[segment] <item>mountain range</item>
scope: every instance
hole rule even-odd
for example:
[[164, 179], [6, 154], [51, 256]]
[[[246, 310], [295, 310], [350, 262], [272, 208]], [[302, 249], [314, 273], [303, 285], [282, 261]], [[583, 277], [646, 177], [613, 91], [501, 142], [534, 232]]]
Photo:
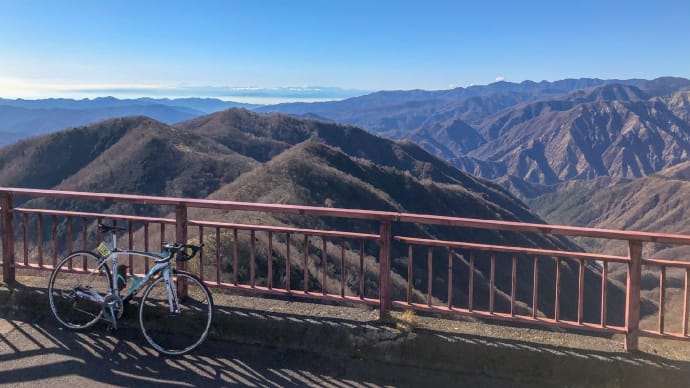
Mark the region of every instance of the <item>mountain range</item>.
[[[352, 126], [276, 114], [259, 114], [240, 109], [231, 109], [177, 124], [173, 126], [145, 117], [113, 119], [26, 140], [0, 149], [0, 185], [11, 186], [175, 196], [395, 211], [529, 222], [544, 222], [519, 200], [497, 184], [467, 174], [409, 141], [392, 141]], [[396, 227], [395, 233], [418, 237], [572, 250], [581, 249], [569, 240], [521, 233], [469, 230], [407, 224]], [[285, 215], [264, 215], [200, 211], [190, 211], [189, 217], [284, 226], [377, 232], [377, 225], [350, 220], [317, 219]], [[20, 204], [27, 207], [47, 207], [164, 216], [170, 211], [154, 207], [35, 200]], [[496, 304], [498, 311], [508, 309], [510, 298], [511, 261], [498, 258], [495, 278], [499, 289]], [[552, 312], [554, 296], [552, 286], [555, 274], [553, 263], [547, 260], [540, 266], [540, 310]], [[586, 267], [587, 318], [596, 321], [599, 308], [597, 267]], [[399, 297], [405, 294], [406, 247], [396, 245], [393, 250], [394, 290]], [[475, 303], [479, 307], [488, 305], [489, 262], [480, 259], [477, 263]], [[563, 281], [562, 299], [577, 299], [577, 264], [566, 262], [561, 274]], [[518, 271], [518, 300], [528, 306], [531, 300], [532, 265], [520, 265]], [[419, 299], [426, 288], [426, 264], [418, 260], [415, 265], [415, 289]], [[467, 283], [469, 269], [465, 260], [459, 260], [453, 276], [458, 285]], [[433, 277], [434, 290], [446, 290], [447, 271], [439, 264]], [[611, 312], [620, 311], [624, 295], [614, 283], [610, 291]], [[367, 250], [367, 268], [375, 268], [376, 246]], [[576, 305], [563, 303], [563, 317], [575, 317]], [[458, 302], [467, 299], [465, 287], [455, 286], [454, 297]], [[367, 287], [376, 288], [376, 272], [367, 270]], [[300, 276], [294, 276], [292, 287], [299, 288]], [[257, 245], [266, 246], [265, 237], [258, 236]], [[356, 248], [348, 248], [348, 255], [356, 256]], [[259, 255], [258, 261], [264, 264], [268, 257]], [[60, 224], [59, 233], [64, 237], [65, 227]], [[321, 283], [315, 275], [309, 282]], [[443, 261], [442, 251], [435, 260]]]
[[667, 77], [653, 80], [609, 80], [585, 79], [538, 83], [526, 81], [520, 84], [500, 82], [489, 85], [434, 92], [419, 91], [381, 92], [342, 101], [305, 104], [285, 104], [258, 108], [259, 111], [276, 111], [300, 115], [315, 115], [321, 118], [360, 126], [374, 133], [397, 139], [410, 139], [436, 155], [451, 161], [454, 165], [475, 175], [493, 179], [516, 177], [530, 182], [552, 184], [573, 179], [587, 179], [599, 176], [643, 177], [684, 161], [690, 151], [688, 140], [690, 132], [690, 80]]
[[[587, 179], [599, 176], [639, 177], [648, 175], [686, 160], [690, 147], [690, 80], [666, 77], [649, 81], [639, 79], [623, 80], [575, 79], [547, 82], [498, 83], [439, 91], [384, 91], [340, 101], [282, 104], [267, 106], [242, 106], [261, 112], [281, 112], [303, 117], [355, 125], [388, 138], [411, 140], [432, 153], [477, 176], [508, 182], [517, 178], [532, 183], [553, 184], [574, 179]], [[21, 138], [113, 117], [144, 115], [169, 124], [185, 121], [239, 104], [212, 99], [153, 99], [119, 100], [112, 98], [99, 98], [92, 100], [0, 100], [0, 145], [9, 144]]]

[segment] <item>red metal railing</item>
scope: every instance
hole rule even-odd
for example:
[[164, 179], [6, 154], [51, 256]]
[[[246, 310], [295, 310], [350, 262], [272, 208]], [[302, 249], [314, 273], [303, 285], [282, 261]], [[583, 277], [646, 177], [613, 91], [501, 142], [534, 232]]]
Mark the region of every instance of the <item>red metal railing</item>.
[[[593, 329], [618, 333], [626, 333], [625, 326], [607, 325], [606, 315], [607, 275], [608, 263], [629, 263], [630, 258], [610, 255], [597, 255], [580, 252], [575, 252], [511, 247], [424, 239], [401, 237], [394, 238], [408, 244], [408, 280], [407, 299], [403, 301], [394, 301], [393, 305], [399, 307], [459, 314], [557, 326], [576, 328]], [[431, 291], [431, 277], [427, 281], [426, 304], [413, 303], [411, 284], [412, 280], [413, 246], [427, 246], [428, 275], [432, 273], [432, 247], [442, 247], [447, 249], [448, 259], [448, 287], [447, 304], [443, 305], [434, 304]], [[586, 261], [603, 261], [600, 321], [596, 322], [585, 322], [583, 314], [584, 306], [584, 277]], [[561, 319], [560, 310], [561, 270], [563, 258], [572, 258], [578, 262], [577, 305], [577, 319], [573, 321]], [[539, 257], [548, 257], [555, 261], [555, 298], [553, 318], [539, 316], [538, 300], [539, 290]], [[528, 314], [519, 314], [516, 309], [517, 275], [518, 255], [523, 255], [533, 260], [532, 270], [533, 276], [531, 304]], [[495, 282], [496, 254], [500, 253], [509, 253], [511, 264], [509, 312], [496, 312], [495, 307], [495, 296], [497, 288]], [[468, 252], [469, 264], [468, 299], [464, 308], [453, 304], [453, 288], [452, 269], [455, 249]], [[488, 310], [477, 309], [474, 305], [474, 281], [477, 252], [489, 252], [490, 267], [489, 302]]]
[[[74, 249], [87, 249], [96, 245], [102, 237], [93, 226], [98, 222], [109, 220], [127, 228], [119, 246], [149, 251], [165, 240], [187, 241], [191, 238], [207, 244], [194, 269], [207, 285], [223, 288], [334, 301], [378, 305], [384, 315], [392, 308], [407, 309], [625, 334], [625, 349], [636, 349], [639, 335], [688, 340], [688, 319], [690, 262], [641, 258], [643, 243], [690, 245], [690, 236], [680, 235], [623, 231], [375, 211], [128, 195], [10, 188], [0, 188], [0, 208], [4, 281], [13, 281], [16, 269], [52, 269], [61, 254]], [[571, 251], [483, 244], [407, 236], [392, 236], [393, 223], [488, 230], [558, 236], [573, 236], [628, 241], [628, 256], [619, 256]], [[187, 219], [189, 208], [295, 215], [307, 217], [334, 217], [378, 223], [378, 234]], [[176, 218], [168, 218], [12, 207], [15, 196], [169, 206]], [[659, 268], [658, 330], [640, 329], [641, 277], [642, 266]], [[666, 268], [685, 270], [681, 332], [668, 332], [665, 327]], [[616, 318], [609, 309], [612, 291], [624, 291], [625, 307]], [[616, 265], [626, 267], [625, 285], [621, 286], [609, 279], [609, 268]], [[145, 272], [150, 266], [150, 262], [136, 263], [129, 257], [129, 272]], [[397, 272], [393, 271], [392, 253], [394, 244], [407, 254], [396, 256]], [[415, 260], [414, 252], [425, 249], [426, 266]], [[447, 283], [447, 290], [434, 289], [434, 283]]]

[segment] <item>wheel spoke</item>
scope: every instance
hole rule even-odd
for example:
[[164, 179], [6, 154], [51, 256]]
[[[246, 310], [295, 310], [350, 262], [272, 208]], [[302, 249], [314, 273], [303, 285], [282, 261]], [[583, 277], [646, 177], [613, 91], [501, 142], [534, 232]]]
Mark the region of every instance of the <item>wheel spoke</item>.
[[[167, 354], [183, 354], [197, 347], [207, 337], [212, 317], [212, 299], [209, 291], [199, 280], [187, 273], [178, 273], [176, 281], [184, 280], [187, 284], [187, 296], [176, 298], [168, 293], [174, 293], [175, 284], [172, 285], [173, 290], [168, 289], [163, 278], [158, 279], [148, 286], [142, 298], [139, 315], [142, 333], [147, 341], [159, 352]], [[177, 309], [170, 310], [170, 300], [177, 299]]]
[[[51, 275], [48, 292], [51, 310], [59, 322], [68, 328], [81, 329], [89, 327], [96, 323], [103, 314], [101, 304], [87, 297], [80, 297], [78, 291], [89, 293], [94, 292], [102, 297], [108, 293], [110, 281], [110, 275], [102, 261], [90, 252], [75, 252], [62, 259], [56, 266]], [[82, 263], [86, 264], [86, 272], [77, 270], [74, 268], [84, 268]]]

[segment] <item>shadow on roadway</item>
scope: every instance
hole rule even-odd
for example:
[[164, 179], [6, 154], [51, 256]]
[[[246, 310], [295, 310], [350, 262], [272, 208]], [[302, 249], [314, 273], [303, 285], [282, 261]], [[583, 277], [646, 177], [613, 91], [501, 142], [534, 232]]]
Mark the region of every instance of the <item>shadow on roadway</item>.
[[433, 371], [362, 360], [329, 358], [308, 352], [279, 350], [271, 347], [246, 345], [227, 341], [208, 340], [189, 355], [173, 358], [160, 356], [147, 345], [136, 328], [121, 329], [113, 333], [107, 332], [101, 323], [83, 333], [61, 328], [54, 319], [22, 316], [8, 316], [3, 313], [0, 317], [0, 384], [33, 386], [39, 383], [44, 386], [79, 386], [97, 383], [121, 386], [242, 386], [268, 387], [301, 386], [361, 387], [444, 385], [470, 384], [474, 386], [511, 386], [510, 382], [476, 376], [463, 376], [446, 372]]

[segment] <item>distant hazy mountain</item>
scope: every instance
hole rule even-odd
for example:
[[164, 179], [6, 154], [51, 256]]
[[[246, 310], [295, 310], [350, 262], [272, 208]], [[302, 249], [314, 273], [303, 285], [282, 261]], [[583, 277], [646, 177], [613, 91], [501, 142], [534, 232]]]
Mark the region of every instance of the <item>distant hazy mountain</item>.
[[[566, 94], [575, 90], [583, 89], [611, 83], [621, 83], [635, 85], [645, 82], [644, 80], [606, 80], [582, 78], [583, 79], [567, 79], [553, 82], [543, 81], [539, 82], [527, 81], [516, 83], [502, 81], [490, 84], [435, 91], [418, 90], [398, 91], [381, 91], [362, 96], [339, 101], [307, 103], [290, 103], [271, 105], [258, 108], [257, 111], [270, 112], [278, 112], [298, 115], [311, 113], [337, 121], [355, 124], [360, 124], [352, 121], [357, 121], [362, 113], [367, 116], [369, 111], [384, 108], [397, 107], [396, 110], [400, 110], [408, 103], [455, 101], [463, 100], [475, 97], [483, 97], [495, 95], [513, 95], [522, 101]], [[408, 109], [415, 110], [415, 104], [407, 105]], [[385, 112], [379, 116], [385, 118]], [[374, 128], [367, 129], [380, 132]]]
[[111, 97], [76, 100], [68, 99], [18, 100], [0, 99], [0, 146], [10, 144], [25, 138], [55, 131], [69, 127], [83, 125], [110, 118], [141, 115], [150, 117], [165, 123], [171, 124], [235, 106], [253, 107], [253, 105], [235, 103], [212, 99], [189, 98], [185, 99], [157, 99], [145, 98], [129, 100], [122, 100]]
[[637, 85], [644, 83], [644, 80], [605, 80], [584, 78], [582, 79], [569, 79], [552, 82], [544, 81], [540, 82], [526, 81], [519, 83], [512, 83], [503, 81], [485, 85], [436, 91], [413, 90], [407, 91], [383, 91], [340, 101], [309, 103], [293, 103], [273, 105], [257, 108], [260, 112], [278, 112], [296, 115], [313, 114], [335, 121], [360, 126], [372, 132], [397, 139], [407, 138], [411, 132], [437, 127], [442, 122], [452, 123], [461, 120], [474, 127], [480, 125], [485, 118], [504, 109], [525, 102], [566, 95], [574, 91], [614, 83]]
[[196, 115], [200, 112], [207, 114], [234, 107], [251, 108], [258, 107], [259, 105], [239, 103], [211, 98], [182, 98], [174, 99], [164, 98], [160, 99], [154, 98], [120, 99], [112, 97], [99, 97], [92, 99], [76, 99], [54, 98], [33, 100], [19, 99], [4, 99], [0, 98], [0, 106], [10, 106], [31, 109], [50, 109], [54, 108], [84, 110], [85, 109], [159, 105], [167, 106]]
[[686, 160], [690, 152], [690, 80], [666, 77], [653, 80], [609, 80], [585, 79], [538, 83], [527, 81], [518, 84], [505, 82], [443, 91], [407, 91], [381, 92], [342, 101], [306, 104], [289, 104], [261, 107], [259, 111], [278, 111], [301, 115], [310, 114], [336, 121], [358, 125], [378, 134], [397, 139], [409, 139], [467, 171], [492, 179], [513, 176], [532, 182], [551, 184], [570, 179], [585, 179], [598, 176], [613, 176], [634, 177], [645, 176]]

